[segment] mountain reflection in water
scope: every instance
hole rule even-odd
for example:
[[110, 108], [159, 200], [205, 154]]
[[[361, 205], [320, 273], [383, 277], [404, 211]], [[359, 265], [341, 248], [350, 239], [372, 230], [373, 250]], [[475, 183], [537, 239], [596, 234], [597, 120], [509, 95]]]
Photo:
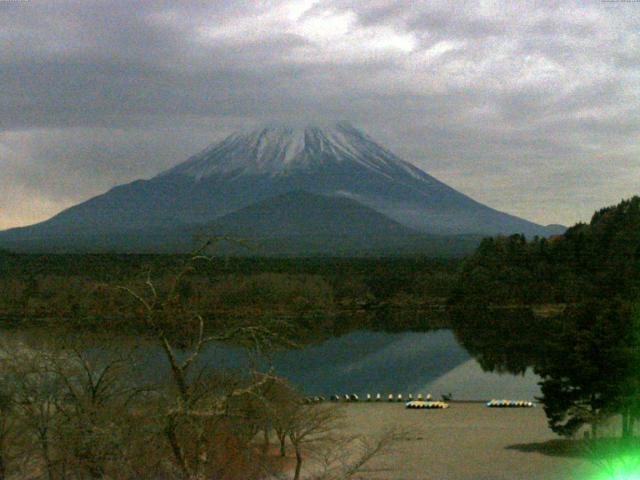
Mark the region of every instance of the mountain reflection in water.
[[[393, 333], [358, 330], [295, 350], [280, 351], [273, 354], [270, 360], [276, 373], [288, 379], [309, 395], [324, 395], [356, 393], [362, 397], [369, 393], [380, 393], [386, 398], [387, 394], [431, 393], [435, 398], [451, 393], [454, 399], [481, 400], [492, 398], [508, 398], [531, 399], [539, 395], [538, 378], [528, 369], [524, 375], [502, 374], [485, 372], [461, 344], [451, 330], [433, 330], [425, 332], [407, 332]], [[165, 377], [169, 368], [160, 346], [152, 341], [125, 335], [111, 338], [107, 343], [96, 337], [83, 345], [100, 357], [102, 351], [122, 350], [129, 351], [134, 347], [137, 367], [129, 373], [135, 376], [139, 375], [147, 380]], [[226, 345], [210, 344], [200, 353], [194, 372], [204, 367], [247, 370], [249, 360], [243, 349]], [[51, 336], [39, 330], [17, 330], [2, 331], [2, 343], [8, 345], [14, 344], [36, 349], [57, 348], [50, 342]], [[265, 361], [260, 368], [268, 368]]]
[[[330, 395], [334, 393], [356, 393], [362, 396], [368, 393], [432, 393], [435, 397], [452, 392], [454, 399], [519, 398], [530, 399], [540, 394], [537, 384], [539, 378], [528, 370], [524, 376], [483, 372], [479, 365], [458, 342], [450, 329], [437, 331], [392, 333], [357, 331], [297, 350], [277, 352], [272, 359], [276, 373], [289, 379], [310, 395]], [[238, 352], [226, 347], [213, 346], [203, 352], [202, 360], [208, 364], [223, 364], [230, 368], [240, 360]]]

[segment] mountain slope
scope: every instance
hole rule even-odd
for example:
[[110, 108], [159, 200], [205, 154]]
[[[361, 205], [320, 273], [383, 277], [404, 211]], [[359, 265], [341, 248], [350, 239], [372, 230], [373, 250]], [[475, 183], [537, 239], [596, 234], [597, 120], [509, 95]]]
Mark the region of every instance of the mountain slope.
[[107, 234], [92, 232], [77, 236], [63, 234], [42, 239], [32, 239], [28, 242], [9, 242], [9, 246], [17, 251], [64, 252], [127, 252], [152, 253], [191, 252], [209, 238], [223, 236], [235, 239], [216, 243], [213, 252], [249, 256], [308, 256], [321, 255], [344, 256], [375, 255], [425, 255], [437, 257], [461, 256], [473, 252], [483, 237], [476, 235], [444, 236], [423, 234], [402, 225], [372, 209], [347, 198], [322, 196], [298, 191], [288, 193], [259, 202], [222, 217], [211, 223], [162, 225], [125, 229]]
[[54, 238], [85, 244], [87, 238], [121, 235], [125, 232], [171, 230], [177, 225], [203, 224], [261, 201], [294, 191], [303, 191], [315, 194], [352, 199], [408, 227], [430, 234], [474, 234], [523, 233], [527, 235], [545, 235], [557, 233], [557, 228], [547, 228], [487, 207], [460, 193], [396, 156], [350, 125], [338, 124], [330, 128], [309, 127], [298, 129], [271, 127], [232, 135], [173, 168], [149, 180], [140, 180], [116, 187], [105, 193], [66, 210], [46, 221], [29, 227], [0, 232], [0, 246], [46, 244]]
[[[211, 224], [198, 229], [202, 237], [208, 232], [247, 240], [250, 247], [244, 254], [313, 255], [404, 254], [424, 254], [434, 256], [457, 256], [472, 252], [481, 240], [481, 236], [439, 236], [422, 234], [388, 218], [372, 209], [347, 198], [329, 197], [301, 192], [292, 192], [254, 204], [225, 216]], [[243, 253], [241, 249], [235, 248], [234, 252]]]

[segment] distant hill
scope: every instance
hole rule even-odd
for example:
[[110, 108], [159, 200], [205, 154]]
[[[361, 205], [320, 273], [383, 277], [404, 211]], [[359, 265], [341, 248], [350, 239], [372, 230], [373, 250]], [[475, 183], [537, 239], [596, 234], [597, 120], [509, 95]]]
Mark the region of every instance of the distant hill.
[[387, 238], [420, 235], [417, 231], [404, 226], [380, 213], [353, 200], [342, 197], [331, 197], [300, 191], [294, 191], [259, 202], [222, 217], [211, 224], [213, 229], [226, 234], [244, 236], [253, 236], [277, 238], [321, 235], [330, 236], [358, 236], [365, 240], [369, 237]]
[[225, 216], [208, 226], [210, 231], [233, 237], [247, 239], [258, 254], [302, 255], [307, 254], [333, 255], [378, 254], [428, 254], [440, 256], [459, 256], [471, 252], [479, 243], [482, 237], [477, 235], [459, 236], [427, 235], [404, 226], [372, 209], [347, 198], [330, 197], [302, 192], [291, 192], [250, 206]]

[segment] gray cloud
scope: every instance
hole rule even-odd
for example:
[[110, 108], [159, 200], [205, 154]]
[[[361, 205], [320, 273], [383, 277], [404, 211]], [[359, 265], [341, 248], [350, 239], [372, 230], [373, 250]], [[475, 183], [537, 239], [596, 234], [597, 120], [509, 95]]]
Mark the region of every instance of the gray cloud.
[[640, 5], [631, 3], [573, 2], [458, 2], [402, 0], [196, 1], [139, 2], [115, 0], [97, 2], [33, 0], [22, 2], [0, 2], [0, 187], [0, 228], [34, 222], [120, 183], [154, 175], [235, 129], [271, 120], [306, 121], [345, 119], [354, 122], [397, 153], [456, 188], [489, 205], [542, 223], [586, 221], [593, 210], [637, 192], [640, 76]]

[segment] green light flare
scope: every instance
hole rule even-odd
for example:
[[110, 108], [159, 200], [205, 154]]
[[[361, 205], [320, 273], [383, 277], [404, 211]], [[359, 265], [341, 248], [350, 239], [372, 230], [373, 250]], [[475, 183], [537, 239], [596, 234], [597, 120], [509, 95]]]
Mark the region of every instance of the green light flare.
[[622, 455], [614, 458], [602, 459], [597, 460], [595, 463], [601, 467], [601, 470], [593, 480], [640, 480], [640, 455]]
[[593, 474], [575, 478], [581, 480], [640, 480], [640, 438], [636, 437], [624, 438], [600, 438], [596, 440], [587, 440], [579, 443], [577, 453], [582, 457], [589, 460], [596, 467]]

